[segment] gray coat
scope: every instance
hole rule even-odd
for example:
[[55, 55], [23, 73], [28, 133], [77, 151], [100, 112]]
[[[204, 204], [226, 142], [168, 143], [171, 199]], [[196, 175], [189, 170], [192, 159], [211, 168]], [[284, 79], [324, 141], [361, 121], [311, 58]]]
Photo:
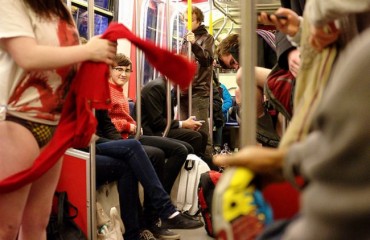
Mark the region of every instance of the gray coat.
[[283, 239], [291, 240], [318, 239], [334, 239], [339, 240], [356, 239], [370, 239], [370, 110], [369, 106], [370, 94], [370, 30], [368, 30], [351, 42], [341, 54], [334, 69], [332, 78], [314, 118], [312, 131], [305, 141], [292, 146], [285, 160], [284, 173], [291, 177], [293, 168], [309, 182], [302, 192], [301, 201], [301, 217], [290, 225]]

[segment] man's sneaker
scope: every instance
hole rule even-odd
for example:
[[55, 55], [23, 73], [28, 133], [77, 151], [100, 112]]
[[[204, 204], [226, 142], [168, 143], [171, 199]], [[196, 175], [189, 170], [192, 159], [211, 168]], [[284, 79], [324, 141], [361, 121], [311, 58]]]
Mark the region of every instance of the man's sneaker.
[[140, 232], [140, 240], [157, 240], [157, 238], [155, 238], [151, 231], [147, 230], [144, 230]]
[[149, 227], [149, 229], [153, 234], [156, 238], [161, 239], [180, 239], [180, 235], [166, 228], [162, 227], [162, 224], [160, 219], [156, 224], [153, 224], [153, 225]]
[[198, 220], [192, 219], [183, 215], [184, 214], [180, 213], [178, 215], [170, 219], [163, 219], [162, 222], [162, 226], [163, 228], [174, 229], [193, 229], [202, 227], [204, 224]]

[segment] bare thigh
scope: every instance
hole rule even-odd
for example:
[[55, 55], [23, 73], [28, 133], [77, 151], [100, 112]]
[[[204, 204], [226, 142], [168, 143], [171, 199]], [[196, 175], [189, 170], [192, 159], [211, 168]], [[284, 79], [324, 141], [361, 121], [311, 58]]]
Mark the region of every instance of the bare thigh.
[[[32, 134], [27, 129], [20, 125], [12, 122], [4, 121], [0, 121], [0, 179], [3, 179], [15, 173], [25, 169], [31, 166], [34, 160], [39, 153], [39, 148]], [[25, 206], [30, 188], [30, 184], [11, 193], [4, 194], [0, 194], [0, 236], [6, 230], [17, 229], [21, 221], [23, 210]]]

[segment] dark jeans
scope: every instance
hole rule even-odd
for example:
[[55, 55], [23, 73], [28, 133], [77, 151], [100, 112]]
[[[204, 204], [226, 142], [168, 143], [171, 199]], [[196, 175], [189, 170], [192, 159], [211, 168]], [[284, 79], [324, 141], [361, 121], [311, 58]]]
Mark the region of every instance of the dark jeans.
[[120, 205], [121, 215], [126, 228], [125, 239], [139, 239], [139, 226], [138, 211], [139, 207], [138, 188], [138, 180], [142, 184], [147, 196], [150, 196], [149, 202], [161, 218], [167, 218], [177, 210], [172, 204], [168, 194], [164, 190], [143, 148], [139, 142], [130, 138], [129, 140], [118, 140], [97, 144], [96, 166], [97, 172], [97, 184], [101, 184], [107, 181], [111, 181], [118, 180], [118, 189], [120, 200]]
[[186, 159], [188, 154], [188, 151], [185, 145], [187, 145], [186, 143], [179, 141], [174, 141], [170, 139], [164, 137], [154, 136], [147, 136], [143, 135], [139, 140], [143, 145], [148, 146], [155, 147], [163, 151], [167, 160], [164, 165], [163, 172], [163, 179], [162, 184], [167, 193], [170, 194], [173, 185], [180, 171], [182, 166]]
[[205, 154], [205, 150], [207, 145], [208, 135], [202, 131], [197, 131], [199, 132], [190, 129], [180, 128], [171, 128], [169, 132], [167, 137], [183, 141], [190, 144], [194, 150], [194, 153], [199, 156], [203, 156]]
[[222, 140], [223, 142], [222, 136], [223, 130], [223, 126], [220, 127], [215, 129], [217, 130], [213, 131], [213, 144], [214, 146], [218, 146], [222, 147]]
[[190, 144], [194, 150], [194, 153], [203, 159], [212, 170], [214, 170], [219, 171], [218, 167], [213, 164], [212, 159], [212, 155], [208, 154], [206, 154], [206, 149], [207, 145], [208, 137], [207, 133], [203, 132], [202, 130], [196, 131], [189, 129], [179, 128], [175, 128], [177, 129], [170, 129], [169, 134], [168, 132], [168, 137], [171, 138], [185, 142]]

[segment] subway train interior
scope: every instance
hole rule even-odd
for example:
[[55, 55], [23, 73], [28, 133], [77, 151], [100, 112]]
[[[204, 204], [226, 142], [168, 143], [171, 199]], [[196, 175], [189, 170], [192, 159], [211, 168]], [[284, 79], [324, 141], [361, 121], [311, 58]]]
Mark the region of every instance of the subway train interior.
[[[188, 7], [189, 2], [185, 1], [128, 0], [122, 1], [101, 1], [95, 0], [94, 13], [94, 30], [93, 35], [103, 34], [111, 21], [116, 21], [123, 24], [139, 37], [153, 42], [157, 46], [164, 48], [176, 53], [180, 52], [184, 37], [187, 30], [187, 24], [184, 20], [184, 14]], [[227, 36], [235, 33], [241, 34], [242, 21], [241, 16], [241, 1], [203, 0], [195, 0], [190, 3], [198, 7], [204, 14], [204, 25], [214, 39], [215, 46]], [[135, 74], [131, 74], [129, 81], [124, 87], [125, 94], [135, 102], [139, 89], [148, 82], [160, 76], [160, 72], [151, 65], [145, 58], [144, 54], [128, 41], [124, 39], [118, 41], [118, 52], [130, 57], [132, 64], [132, 69]], [[291, 216], [298, 210], [297, 192], [284, 184], [265, 190], [265, 195], [274, 201], [274, 193], [280, 191], [285, 192], [285, 197], [276, 200], [275, 207], [280, 209], [275, 215], [277, 219]], [[235, 117], [230, 116], [226, 122], [222, 134], [222, 143], [220, 147], [222, 152], [230, 153], [238, 150], [240, 146], [239, 135], [239, 125]], [[88, 25], [88, 2], [79, 0], [72, 0], [70, 3], [73, 16], [76, 22], [81, 37], [89, 38]], [[217, 67], [214, 72], [229, 92], [235, 105], [236, 69], [228, 69]], [[254, 8], [255, 13], [262, 11], [271, 13], [280, 7], [280, 0], [260, 0], [255, 3]], [[181, 239], [212, 239], [203, 228], [188, 230], [174, 230], [181, 234]], [[75, 150], [69, 150], [66, 155], [65, 164], [68, 169], [66, 161], [76, 161], [81, 153]], [[91, 191], [86, 193], [76, 189], [70, 189], [70, 199], [76, 201], [73, 192], [77, 191], [82, 195], [78, 200], [83, 205], [86, 194], [91, 195]], [[79, 214], [86, 214], [86, 219], [76, 219], [89, 229], [89, 212], [82, 209]], [[259, 24], [259, 28], [275, 33], [273, 26]], [[63, 182], [63, 173], [59, 188], [64, 188], [68, 182]], [[199, 213], [198, 218], [203, 221]], [[177, 199], [173, 195], [171, 199]], [[88, 158], [87, 155], [81, 158]], [[84, 180], [85, 176], [80, 176]]]
[[[313, 229], [318, 229], [316, 235], [301, 229], [302, 235], [287, 234], [288, 239], [347, 239], [370, 239], [369, 232], [356, 236], [348, 235], [335, 238], [330, 228], [341, 224], [340, 208], [352, 212], [365, 210], [365, 206], [354, 210], [345, 207], [347, 198], [331, 207], [315, 202], [307, 206], [315, 193], [309, 191], [312, 187], [324, 202], [329, 198], [323, 189], [337, 193], [335, 174], [323, 172], [337, 167], [318, 163], [319, 160], [342, 159], [340, 171], [346, 163], [343, 159], [358, 150], [358, 159], [369, 158], [369, 147], [363, 154], [361, 144], [356, 148], [341, 151], [335, 148], [347, 149], [344, 140], [333, 147], [333, 157], [322, 149], [328, 140], [349, 137], [352, 128], [341, 135], [331, 135], [326, 124], [331, 123], [324, 112], [335, 92], [329, 85], [332, 79], [341, 77], [334, 65], [342, 63], [341, 54], [347, 54], [342, 35], [346, 30], [341, 23], [344, 13], [370, 15], [369, 1], [353, 1], [365, 4], [336, 11], [336, 6], [331, 6], [331, 13], [320, 34], [331, 35], [316, 41], [310, 34], [307, 19], [324, 16], [326, 1], [312, 0], [76, 0], [63, 0], [71, 13], [81, 44], [87, 44], [96, 36], [111, 37], [105, 34], [114, 24], [114, 33], [120, 36], [117, 41], [117, 54], [109, 68], [108, 82], [110, 94], [107, 104], [114, 103], [107, 111], [92, 107], [91, 111], [97, 127], [101, 126], [102, 112], [113, 128], [116, 136], [99, 144], [96, 136], [85, 148], [70, 148], [64, 153], [60, 176], [55, 193], [67, 192], [71, 208], [65, 211], [82, 235], [75, 239], [104, 240], [138, 239], [143, 240], [168, 239], [197, 240], [218, 239], [222, 240], [281, 239], [287, 224], [299, 218]], [[120, 164], [102, 167], [97, 163], [109, 141], [114, 149], [119, 143], [133, 153], [110, 152], [107, 156], [124, 162], [120, 171]], [[64, 232], [63, 228], [50, 228], [60, 207], [54, 197], [52, 213], [47, 231], [47, 240], [57, 239], [55, 232]], [[312, 165], [290, 161], [292, 153], [313, 161]], [[318, 139], [324, 144], [308, 142], [318, 137], [314, 129], [324, 129]], [[309, 221], [319, 220], [322, 227], [328, 223], [328, 232]], [[353, 225], [367, 218], [353, 216]], [[363, 30], [352, 30], [353, 40]], [[190, 80], [184, 89], [181, 85], [190, 74]], [[311, 11], [303, 16], [304, 3]], [[358, 187], [357, 197], [370, 196], [368, 192], [361, 195]], [[298, 25], [292, 30], [285, 26], [293, 23]], [[97, 184], [101, 179], [100, 173], [108, 178]], [[298, 146], [290, 151], [290, 146], [298, 142]], [[139, 149], [129, 146], [139, 142]], [[354, 173], [343, 173], [345, 179]], [[92, 99], [85, 105], [94, 106]], [[329, 0], [333, 5], [341, 1]], [[363, 119], [370, 119], [367, 111]], [[255, 165], [251, 159], [262, 162]], [[281, 225], [277, 222], [290, 219]], [[268, 233], [270, 226], [277, 227]], [[352, 180], [360, 185], [365, 182]], [[320, 48], [324, 41], [329, 43]], [[326, 182], [319, 188], [320, 181]], [[280, 162], [271, 165], [278, 158]], [[305, 214], [313, 219], [303, 218]], [[126, 178], [132, 182], [124, 183]]]

